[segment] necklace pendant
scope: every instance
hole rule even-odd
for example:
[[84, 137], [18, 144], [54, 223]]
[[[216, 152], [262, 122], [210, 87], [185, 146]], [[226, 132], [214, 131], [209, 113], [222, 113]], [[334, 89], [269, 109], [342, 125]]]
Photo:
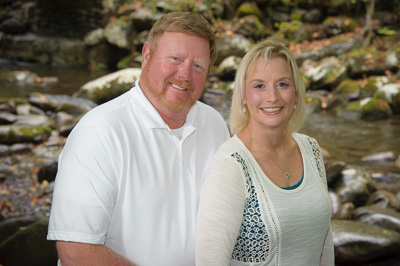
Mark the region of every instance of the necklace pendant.
[[288, 171], [286, 171], [285, 174], [288, 180], [290, 177], [290, 175]]

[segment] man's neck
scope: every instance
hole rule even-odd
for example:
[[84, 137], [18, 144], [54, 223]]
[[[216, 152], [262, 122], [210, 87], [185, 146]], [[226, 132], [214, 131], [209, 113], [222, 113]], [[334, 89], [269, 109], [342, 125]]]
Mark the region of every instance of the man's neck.
[[[189, 112], [173, 112], [169, 111], [165, 112], [160, 112], [158, 109], [157, 111], [161, 117], [168, 126], [172, 129], [176, 129], [182, 127], [186, 121], [186, 117], [188, 113]], [[166, 114], [167, 112], [167, 116]]]

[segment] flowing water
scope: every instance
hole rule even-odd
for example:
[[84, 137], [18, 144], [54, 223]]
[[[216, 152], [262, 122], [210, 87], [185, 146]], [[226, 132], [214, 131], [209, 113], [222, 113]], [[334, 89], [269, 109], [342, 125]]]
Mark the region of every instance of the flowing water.
[[[327, 150], [331, 157], [331, 161], [343, 161], [352, 166], [360, 166], [367, 169], [400, 172], [400, 162], [396, 163], [389, 163], [373, 164], [362, 162], [361, 157], [382, 152], [393, 151], [400, 154], [400, 117], [378, 121], [345, 120], [326, 112], [322, 112], [317, 114], [308, 115], [306, 122], [300, 132], [304, 133], [313, 137], [319, 142], [320, 146]], [[48, 77], [51, 82], [44, 84], [30, 84], [4, 81], [0, 81], [0, 97], [28, 97], [31, 92], [36, 91], [44, 93], [72, 95], [85, 83], [107, 73], [104, 72], [94, 72], [84, 68], [71, 68], [37, 67], [13, 67], [1, 68], [0, 71], [20, 69], [27, 69], [35, 73], [40, 77]], [[229, 104], [217, 108], [225, 118], [229, 112]]]

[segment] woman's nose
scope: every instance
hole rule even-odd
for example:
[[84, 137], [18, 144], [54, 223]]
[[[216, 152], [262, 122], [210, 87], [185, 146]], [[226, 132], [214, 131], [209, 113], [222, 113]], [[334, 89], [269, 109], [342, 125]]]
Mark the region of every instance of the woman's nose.
[[267, 101], [274, 102], [276, 101], [278, 97], [277, 92], [275, 88], [270, 88], [272, 89], [267, 89], [266, 92], [266, 97]]

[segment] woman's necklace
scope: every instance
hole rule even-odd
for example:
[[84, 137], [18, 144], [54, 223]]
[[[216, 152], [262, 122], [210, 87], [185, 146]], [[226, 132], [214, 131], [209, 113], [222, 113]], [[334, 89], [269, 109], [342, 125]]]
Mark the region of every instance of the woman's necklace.
[[[255, 145], [261, 150], [268, 155], [268, 156], [275, 165], [286, 175], [287, 179], [291, 178], [290, 177], [290, 174], [288, 170], [285, 171], [277, 164], [269, 153], [257, 143], [253, 137], [251, 130], [249, 128], [250, 136]], [[283, 141], [284, 145], [285, 157], [285, 164], [287, 170], [288, 168], [287, 155], [286, 144], [285, 146], [285, 141]]]

